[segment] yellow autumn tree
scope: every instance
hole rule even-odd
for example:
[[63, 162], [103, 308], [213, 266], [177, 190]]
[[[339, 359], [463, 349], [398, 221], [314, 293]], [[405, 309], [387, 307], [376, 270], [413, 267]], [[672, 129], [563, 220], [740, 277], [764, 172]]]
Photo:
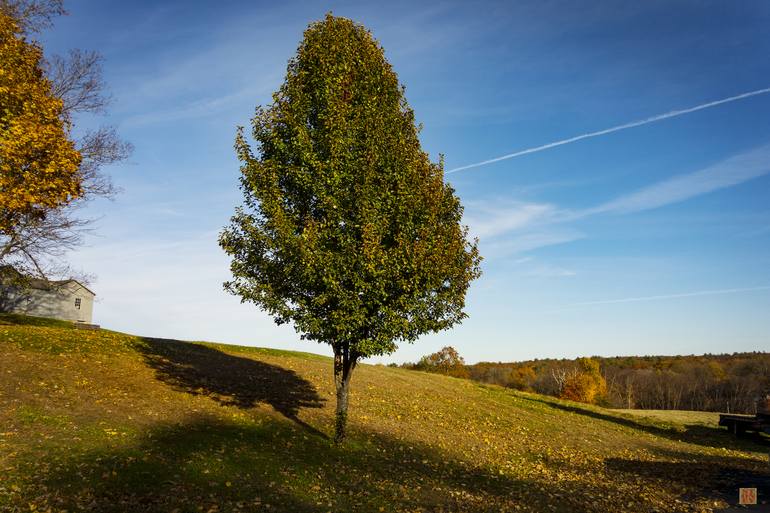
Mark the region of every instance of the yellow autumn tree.
[[520, 390], [530, 390], [537, 377], [536, 373], [532, 367], [528, 365], [524, 365], [511, 369], [509, 378], [506, 386]]
[[560, 396], [565, 399], [592, 404], [605, 396], [607, 389], [606, 382], [600, 371], [599, 363], [595, 360], [591, 358], [578, 358], [576, 362], [578, 367], [575, 371], [569, 374], [566, 379]]
[[70, 124], [64, 109], [63, 101], [54, 95], [51, 84], [42, 70], [42, 51], [39, 46], [26, 40], [14, 19], [0, 10], [0, 233], [8, 235], [20, 221], [43, 216], [51, 210], [67, 205], [81, 195], [80, 155], [70, 137]]

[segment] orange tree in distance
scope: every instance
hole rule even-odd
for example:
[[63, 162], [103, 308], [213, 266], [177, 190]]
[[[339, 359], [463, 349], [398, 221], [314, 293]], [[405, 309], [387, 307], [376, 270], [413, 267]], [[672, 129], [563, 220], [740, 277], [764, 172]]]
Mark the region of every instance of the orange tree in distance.
[[606, 382], [600, 371], [599, 363], [595, 360], [591, 358], [578, 358], [576, 361], [578, 368], [567, 377], [561, 395], [562, 398], [591, 404], [605, 398], [607, 391]]
[[422, 357], [418, 363], [413, 367], [417, 370], [421, 370], [448, 375], [460, 378], [468, 378], [469, 374], [466, 368], [464, 359], [459, 354], [457, 350], [450, 346], [446, 346], [439, 351]]

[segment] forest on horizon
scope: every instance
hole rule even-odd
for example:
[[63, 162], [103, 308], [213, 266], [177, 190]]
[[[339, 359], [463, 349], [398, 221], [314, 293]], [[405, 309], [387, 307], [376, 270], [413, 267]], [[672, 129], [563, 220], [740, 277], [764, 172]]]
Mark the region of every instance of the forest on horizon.
[[460, 355], [452, 348], [445, 348], [438, 352], [424, 357], [417, 363], [403, 365], [407, 368], [441, 373], [471, 379], [479, 382], [591, 403], [613, 408], [669, 410], [690, 410], [753, 414], [768, 406], [767, 398], [770, 393], [770, 352], [663, 356], [627, 356], [566, 359], [539, 359], [517, 362], [481, 362], [467, 366]]

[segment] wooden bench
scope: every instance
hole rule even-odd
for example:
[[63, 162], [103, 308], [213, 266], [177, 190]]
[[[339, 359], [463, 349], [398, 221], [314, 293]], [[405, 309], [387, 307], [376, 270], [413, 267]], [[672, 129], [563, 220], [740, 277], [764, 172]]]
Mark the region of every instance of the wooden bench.
[[759, 433], [764, 432], [770, 433], [770, 414], [766, 413], [759, 413], [753, 416], [748, 415], [726, 414], [720, 414], [719, 421], [719, 425], [728, 428], [728, 431], [736, 435], [740, 435], [750, 431]]

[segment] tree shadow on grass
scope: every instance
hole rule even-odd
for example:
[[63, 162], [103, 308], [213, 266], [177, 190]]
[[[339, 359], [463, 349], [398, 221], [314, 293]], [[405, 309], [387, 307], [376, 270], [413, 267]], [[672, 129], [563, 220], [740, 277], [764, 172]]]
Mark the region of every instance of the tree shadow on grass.
[[520, 510], [534, 512], [546, 511], [588, 513], [591, 495], [600, 495], [601, 491], [588, 486], [570, 483], [537, 483], [501, 475], [493, 469], [477, 467], [468, 462], [452, 460], [445, 454], [413, 442], [406, 443], [377, 433], [367, 432], [340, 448], [316, 437], [304, 437], [290, 424], [277, 419], [263, 420], [257, 423], [232, 421], [205, 417], [178, 425], [158, 427], [149, 431], [128, 446], [67, 454], [66, 460], [44, 472], [31, 472], [35, 480], [17, 500], [26, 507], [30, 503], [40, 510], [50, 507], [103, 512], [131, 511], [135, 512], [198, 511], [251, 511], [319, 512], [324, 511], [398, 511], [483, 512]]
[[730, 434], [725, 430], [719, 428], [696, 424], [685, 425], [684, 430], [677, 429], [673, 427], [669, 428], [648, 424], [641, 420], [607, 414], [577, 405], [563, 404], [533, 397], [517, 396], [525, 400], [538, 403], [560, 410], [578, 414], [638, 430], [676, 441], [680, 441], [708, 447], [727, 447], [738, 450], [751, 451], [766, 450], [770, 445], [770, 440], [765, 436], [758, 434], [753, 434], [740, 437], [736, 437]]
[[156, 378], [177, 390], [194, 395], [205, 395], [225, 406], [235, 406], [242, 409], [250, 409], [261, 403], [268, 404], [281, 414], [323, 438], [328, 436], [297, 418], [299, 411], [304, 408], [322, 408], [325, 402], [311, 383], [297, 375], [294, 371], [249, 358], [232, 355], [204, 345], [167, 339], [143, 338], [139, 348], [146, 362], [156, 373]]
[[[715, 500], [719, 499], [731, 504], [736, 504], [739, 488], [744, 487], [758, 488], [759, 501], [770, 499], [770, 475], [763, 462], [725, 456], [686, 453], [675, 451], [660, 449], [655, 454], [675, 461], [643, 461], [618, 458], [610, 458], [604, 461], [608, 471], [628, 474], [640, 477], [646, 480], [666, 483], [673, 482], [688, 490], [698, 490], [700, 495]], [[694, 496], [687, 493], [681, 499], [688, 500]]]

